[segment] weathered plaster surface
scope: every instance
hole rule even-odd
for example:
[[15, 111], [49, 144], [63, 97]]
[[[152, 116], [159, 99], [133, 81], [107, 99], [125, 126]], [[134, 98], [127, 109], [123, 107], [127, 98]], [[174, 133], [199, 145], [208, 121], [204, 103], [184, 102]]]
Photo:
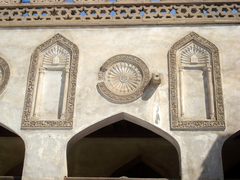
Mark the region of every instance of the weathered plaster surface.
[[[210, 25], [208, 26], [196, 26], [128, 27], [74, 28], [50, 28], [0, 29], [1, 34], [0, 43], [0, 56], [8, 62], [11, 69], [11, 77], [9, 83], [4, 91], [0, 96], [0, 123], [8, 127], [21, 136], [25, 142], [26, 150], [24, 163], [23, 180], [41, 180], [46, 179], [63, 180], [63, 177], [67, 175], [67, 166], [66, 153], [67, 143], [74, 135], [88, 127], [91, 126], [96, 130], [95, 124], [113, 115], [123, 112], [136, 117], [135, 121], [144, 126], [144, 121], [149, 122], [158, 128], [153, 130], [165, 137], [175, 139], [179, 144], [179, 154], [180, 152], [182, 180], [207, 179], [223, 179], [221, 163], [221, 146], [225, 139], [232, 134], [240, 129], [239, 117], [240, 101], [240, 77], [239, 73], [240, 67], [240, 45], [238, 41], [240, 26], [234, 25]], [[170, 131], [169, 108], [168, 65], [168, 59], [167, 55], [169, 50], [174, 43], [192, 31], [197, 33], [217, 46], [219, 50], [222, 78], [225, 113], [226, 125], [226, 131]], [[36, 47], [52, 37], [59, 33], [77, 45], [80, 51], [77, 84], [75, 107], [73, 130], [21, 130], [21, 125], [30, 59], [33, 52]], [[97, 89], [98, 77], [97, 79], [99, 69], [104, 62], [111, 57], [119, 54], [130, 54], [138, 57], [146, 63], [150, 72], [157, 72], [162, 73], [164, 81], [155, 89], [148, 89], [146, 93], [141, 97], [133, 102], [125, 104], [119, 104], [110, 102], [100, 95]], [[105, 124], [110, 123], [106, 120]], [[147, 128], [151, 128], [150, 124]]]

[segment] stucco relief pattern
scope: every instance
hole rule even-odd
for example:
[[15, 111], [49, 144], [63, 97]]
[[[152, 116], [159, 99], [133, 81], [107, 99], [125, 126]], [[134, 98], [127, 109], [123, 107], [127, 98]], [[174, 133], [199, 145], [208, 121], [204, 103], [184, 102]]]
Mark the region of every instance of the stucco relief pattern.
[[106, 84], [108, 88], [117, 93], [122, 94], [129, 94], [135, 91], [141, 84], [142, 80], [142, 76], [140, 70], [134, 64], [123, 62], [119, 62], [110, 67], [110, 68], [107, 73], [106, 80], [107, 83]]
[[[169, 72], [170, 100], [171, 122], [171, 129], [203, 129], [205, 128], [210, 129], [224, 129], [225, 127], [224, 107], [223, 102], [222, 84], [221, 77], [220, 64], [218, 48], [212, 43], [204, 38], [193, 32], [191, 33], [175, 43], [171, 48], [169, 52]], [[214, 91], [215, 95], [216, 113], [216, 121], [179, 121], [178, 102], [178, 96], [177, 73], [177, 66], [176, 53], [180, 48], [188, 43], [193, 40], [201, 44], [209, 49], [212, 53], [213, 71]]]
[[[25, 100], [24, 112], [23, 113], [22, 128], [72, 128], [73, 124], [74, 107], [76, 90], [76, 84], [78, 68], [79, 51], [77, 46], [67, 39], [61, 35], [60, 34], [56, 34], [56, 35], [44, 43], [37, 47], [32, 55], [29, 73], [27, 90]], [[31, 121], [32, 107], [33, 100], [35, 88], [37, 71], [39, 58], [39, 54], [54, 43], [60, 43], [64, 45], [70, 49], [72, 54], [72, 60], [70, 68], [70, 74], [69, 87], [67, 105], [67, 112], [66, 119], [62, 120], [54, 121], [41, 120], [37, 121]]]
[[134, 56], [122, 54], [123, 55], [117, 55], [113, 57], [106, 61], [100, 69], [99, 76], [99, 81], [98, 86], [102, 93], [108, 98], [116, 102], [122, 102], [120, 103], [129, 102], [135, 100], [140, 97], [143, 93], [145, 88], [149, 82], [150, 78], [148, 67], [146, 65], [142, 60]]
[[[178, 4], [171, 4], [174, 2], [156, 1], [119, 1], [115, 2], [75, 0], [75, 3], [60, 3], [64, 0], [31, 0], [32, 5], [26, 4], [21, 4], [21, 8], [17, 7], [5, 8], [0, 8], [0, 26], [5, 27], [44, 26], [70, 26], [86, 26], [119, 25], [144, 25], [142, 24], [150, 25], [169, 24], [167, 25], [178, 24], [219, 24], [240, 23], [240, 4], [235, 2], [219, 2], [217, 3], [197, 1], [193, 3], [185, 2], [175, 2]], [[2, 2], [8, 2], [7, 0], [3, 1], [0, 0], [2, 7], [7, 5]], [[41, 9], [37, 6], [41, 4]], [[172, 13], [173, 9], [177, 13]], [[57, 8], [54, 4], [58, 4]], [[98, 4], [97, 6], [93, 4]]]
[[38, 3], [62, 3], [66, 1], [64, 0], [30, 0], [31, 4]]
[[209, 53], [205, 50], [199, 46], [195, 44], [190, 44], [189, 46], [185, 48], [185, 49], [181, 54], [181, 63], [186, 64], [190, 63], [194, 63], [195, 62], [191, 62], [191, 57], [193, 57], [195, 55], [197, 58], [198, 64], [205, 64], [207, 60], [208, 63], [209, 61]]
[[43, 65], [46, 66], [51, 66], [53, 64], [57, 64], [61, 66], [63, 66], [67, 64], [69, 64], [70, 59], [70, 55], [65, 49], [58, 45], [55, 45], [46, 52], [44, 54], [43, 61]]
[[0, 4], [17, 4], [21, 3], [21, 0], [0, 0]]
[[10, 77], [10, 68], [8, 64], [5, 60], [0, 57], [0, 95], [6, 87], [9, 81]]

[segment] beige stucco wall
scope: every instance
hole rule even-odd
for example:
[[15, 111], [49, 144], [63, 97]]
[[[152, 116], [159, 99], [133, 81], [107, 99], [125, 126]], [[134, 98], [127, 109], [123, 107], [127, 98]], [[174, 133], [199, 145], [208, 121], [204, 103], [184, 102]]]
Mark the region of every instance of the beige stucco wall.
[[[67, 162], [66, 155], [67, 143], [74, 135], [88, 127], [116, 114], [123, 112], [136, 118], [127, 117], [126, 119], [149, 129], [172, 141], [176, 140], [175, 145], [178, 149], [180, 157], [182, 180], [209, 179], [223, 179], [221, 156], [221, 148], [225, 139], [240, 129], [239, 119], [240, 115], [240, 88], [239, 79], [240, 62], [239, 25], [219, 25], [191, 26], [167, 26], [113, 27], [71, 28], [32, 28], [0, 29], [0, 57], [4, 58], [10, 65], [11, 77], [8, 85], [0, 97], [0, 124], [11, 129], [22, 137], [26, 146], [23, 175], [23, 180], [40, 180], [47, 179], [62, 180], [67, 174]], [[192, 31], [207, 39], [217, 46], [219, 50], [222, 78], [226, 125], [227, 127], [225, 131], [198, 130], [194, 131], [170, 131], [169, 106], [168, 65], [167, 54], [172, 45]], [[21, 130], [21, 125], [28, 73], [31, 55], [36, 47], [52, 37], [57, 33], [59, 33], [77, 45], [80, 52], [77, 82], [76, 101], [73, 130]], [[97, 76], [100, 67], [107, 59], [118, 54], [130, 54], [138, 57], [146, 63], [151, 73], [158, 72], [164, 74], [162, 83], [148, 100], [141, 97], [133, 102], [125, 104], [119, 104], [110, 102], [100, 95], [96, 86], [98, 82]], [[83, 132], [82, 136], [103, 126], [120, 119], [112, 118]]]

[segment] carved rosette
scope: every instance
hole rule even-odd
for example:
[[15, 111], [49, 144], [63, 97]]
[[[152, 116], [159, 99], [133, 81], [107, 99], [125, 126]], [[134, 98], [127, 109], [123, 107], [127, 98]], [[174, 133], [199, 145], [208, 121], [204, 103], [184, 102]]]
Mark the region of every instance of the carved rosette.
[[[27, 92], [26, 93], [24, 109], [22, 123], [22, 129], [35, 128], [72, 128], [73, 124], [74, 109], [75, 105], [76, 84], [78, 68], [79, 52], [78, 47], [73, 43], [61, 35], [57, 34], [36, 48], [32, 55], [31, 60], [28, 78]], [[68, 89], [66, 112], [66, 118], [62, 120], [62, 119], [56, 121], [46, 120], [33, 120], [31, 119], [33, 112], [34, 93], [36, 90], [36, 86], [37, 82], [36, 81], [37, 71], [39, 64], [39, 59], [40, 53], [44, 51], [53, 45], [59, 43], [65, 46], [70, 50], [71, 54], [71, 58], [69, 82]], [[47, 63], [49, 59], [46, 55], [44, 58], [44, 63]], [[60, 63], [62, 59], [60, 55]], [[65, 59], [69, 59], [69, 57], [65, 57]], [[54, 52], [51, 54], [54, 55]], [[60, 50], [62, 49], [57, 49]]]
[[103, 95], [104, 95], [109, 99], [115, 102], [126, 103], [135, 100], [140, 97], [143, 93], [145, 88], [149, 82], [150, 78], [148, 67], [146, 65], [142, 60], [134, 56], [122, 54], [123, 55], [117, 55], [107, 60], [100, 69], [99, 74], [99, 81], [98, 86]]
[[10, 69], [8, 64], [5, 60], [0, 57], [0, 95], [3, 92], [7, 85], [9, 81], [10, 77]]
[[[221, 77], [220, 64], [218, 48], [212, 43], [206, 39], [193, 32], [191, 33], [175, 43], [171, 48], [169, 52], [169, 75], [170, 101], [171, 123], [171, 129], [175, 130], [184, 129], [221, 129], [219, 130], [225, 129], [225, 125], [224, 106], [223, 101], [222, 84]], [[187, 120], [181, 121], [179, 117], [180, 117], [180, 113], [178, 110], [178, 91], [177, 68], [177, 51], [185, 45], [192, 41], [196, 42], [208, 48], [211, 52], [210, 56], [211, 56], [212, 61], [214, 89], [216, 109], [216, 120], [212, 121], [211, 120], [205, 121], [191, 121]], [[196, 47], [192, 47], [198, 52], [201, 52], [202, 55], [198, 57], [204, 57], [208, 61], [206, 52], [200, 49], [196, 49]], [[191, 50], [190, 53], [191, 58]]]

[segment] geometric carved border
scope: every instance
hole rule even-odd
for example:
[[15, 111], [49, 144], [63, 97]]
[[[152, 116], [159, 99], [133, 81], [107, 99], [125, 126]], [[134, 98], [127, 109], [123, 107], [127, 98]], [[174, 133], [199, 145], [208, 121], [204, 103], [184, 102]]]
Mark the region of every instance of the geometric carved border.
[[[221, 74], [219, 56], [218, 48], [212, 43], [206, 39], [200, 36], [194, 32], [191, 33], [175, 43], [171, 48], [169, 52], [169, 73], [170, 101], [171, 123], [171, 129], [176, 130], [183, 129], [225, 129], [225, 122], [224, 111], [223, 96], [222, 89]], [[195, 41], [199, 43], [208, 48], [211, 52], [211, 57], [213, 65], [213, 76], [214, 88], [216, 108], [216, 121], [181, 121], [179, 117], [178, 106], [178, 96], [177, 73], [177, 58], [176, 54], [179, 49], [191, 41]]]
[[3, 71], [3, 80], [0, 84], [0, 95], [6, 87], [8, 82], [9, 82], [10, 76], [10, 69], [8, 64], [5, 60], [0, 57], [0, 66]]
[[[127, 54], [120, 54], [115, 56], [114, 56], [107, 60], [101, 67], [99, 71], [98, 78], [100, 82], [98, 84], [99, 90], [109, 99], [115, 102], [124, 103], [130, 102], [135, 100], [140, 97], [143, 93], [145, 88], [149, 82], [150, 78], [150, 76], [148, 68], [146, 64], [139, 58], [135, 56]], [[142, 78], [138, 80], [140, 86], [136, 87], [135, 91], [128, 93], [123, 93], [113, 92], [111, 88], [110, 90], [107, 85], [106, 74], [109, 69], [116, 63], [120, 63], [120, 65], [125, 63], [129, 65], [129, 69], [127, 69], [123, 68], [124, 70], [132, 72], [128, 74], [133, 74], [137, 72], [135, 71], [130, 71], [134, 69], [133, 67], [135, 67]], [[124, 72], [119, 72], [119, 73], [117, 78], [120, 78], [119, 74], [120, 75], [124, 74]], [[133, 79], [137, 77], [139, 75], [136, 75]], [[126, 72], [126, 76], [128, 76], [127, 74]]]
[[[26, 93], [24, 109], [22, 123], [22, 127], [23, 129], [34, 128], [72, 128], [73, 126], [73, 121], [75, 101], [76, 88], [76, 84], [78, 68], [79, 52], [78, 47], [73, 43], [61, 35], [57, 34], [44, 43], [37, 47], [32, 55], [31, 60], [28, 78], [27, 92]], [[72, 61], [70, 67], [70, 76], [68, 88], [69, 90], [68, 92], [67, 103], [66, 118], [63, 120], [60, 119], [56, 121], [40, 120], [31, 120], [33, 98], [33, 96], [36, 86], [34, 85], [38, 82], [34, 82], [36, 81], [37, 70], [39, 62], [39, 56], [41, 52], [55, 43], [60, 43], [70, 49], [72, 58], [71, 56]]]
[[[239, 0], [230, 0], [226, 1], [220, 0], [199, 0], [191, 1], [187, 0], [183, 1], [167, 1], [135, 0], [131, 1], [129, 0], [116, 2], [96, 1], [80, 0], [74, 3], [60, 3], [55, 0], [48, 0], [49, 4], [45, 1], [41, 0], [37, 0], [42, 3], [32, 4], [20, 4], [0, 3], [1, 8], [0, 11], [0, 27], [13, 27], [60, 26], [91, 26], [122, 25], [126, 26], [133, 25], [160, 25], [200, 24], [239, 24], [240, 22]], [[172, 12], [173, 8], [176, 12], [174, 15]], [[5, 2], [9, 2], [9, 0], [4, 0]]]

